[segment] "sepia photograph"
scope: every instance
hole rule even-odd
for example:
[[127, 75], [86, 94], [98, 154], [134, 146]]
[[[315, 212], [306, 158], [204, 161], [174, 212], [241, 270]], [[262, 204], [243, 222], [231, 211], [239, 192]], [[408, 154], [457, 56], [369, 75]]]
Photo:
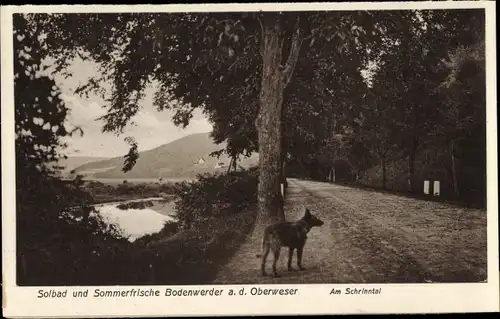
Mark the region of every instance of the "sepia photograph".
[[[490, 278], [489, 232], [498, 237], [496, 223], [497, 192], [496, 155], [496, 105], [490, 105], [488, 75], [487, 59], [486, 8], [434, 8], [330, 10], [309, 9], [251, 10], [154, 10], [70, 10], [11, 12], [7, 47], [2, 30], [2, 94], [5, 75], [11, 71], [11, 103], [1, 105], [13, 115], [11, 155], [2, 151], [2, 171], [12, 175], [12, 209], [1, 216], [15, 221], [11, 248], [12, 286], [34, 288], [31, 298], [47, 299], [71, 296], [59, 288], [99, 286], [86, 292], [93, 298], [116, 297], [112, 287], [128, 286], [127, 297], [147, 296], [148, 286], [162, 286], [161, 295], [199, 285], [219, 292], [228, 285], [255, 287], [283, 288], [279, 295], [293, 295], [302, 284], [328, 284], [330, 294], [380, 295], [385, 284], [498, 284], [498, 277]], [[4, 50], [11, 50], [10, 59], [4, 59]], [[2, 145], [7, 138], [2, 124]], [[13, 65], [5, 71], [5, 60]], [[334, 284], [345, 285], [336, 292]]]

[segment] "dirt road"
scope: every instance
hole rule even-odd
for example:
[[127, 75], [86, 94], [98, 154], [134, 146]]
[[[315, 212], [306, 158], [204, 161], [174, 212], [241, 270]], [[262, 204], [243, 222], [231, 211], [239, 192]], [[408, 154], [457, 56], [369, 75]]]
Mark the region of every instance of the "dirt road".
[[[221, 269], [214, 283], [225, 284], [317, 283], [414, 283], [437, 282], [475, 282], [486, 280], [486, 211], [464, 208], [365, 190], [324, 183], [290, 179], [285, 208], [287, 221], [302, 217], [304, 205], [325, 222], [324, 226], [311, 230], [302, 261], [307, 270], [288, 272], [286, 268], [287, 252], [283, 251], [277, 268], [281, 278], [263, 277], [259, 273], [260, 261], [255, 255], [260, 251], [260, 228], [256, 230], [240, 248], [229, 263]], [[267, 267], [270, 273], [272, 256]]]

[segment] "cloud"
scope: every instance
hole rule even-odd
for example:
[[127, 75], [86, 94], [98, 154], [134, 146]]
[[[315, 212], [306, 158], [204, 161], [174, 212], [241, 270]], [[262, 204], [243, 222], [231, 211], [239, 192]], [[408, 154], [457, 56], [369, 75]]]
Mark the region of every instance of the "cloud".
[[60, 96], [65, 103], [69, 110], [69, 114], [68, 119], [72, 124], [77, 125], [87, 125], [93, 122], [97, 122], [96, 120], [100, 117], [106, 114], [106, 110], [102, 106], [96, 102], [92, 101], [84, 100], [76, 96], [64, 94]]
[[94, 101], [86, 100], [74, 95], [64, 94], [63, 99], [70, 111], [68, 118], [68, 122], [73, 126], [78, 126], [82, 128], [84, 132], [84, 136], [75, 135], [65, 140], [69, 147], [65, 152], [68, 155], [110, 157], [121, 156], [125, 155], [129, 147], [124, 138], [128, 136], [134, 137], [138, 144], [140, 151], [148, 150], [162, 145], [190, 134], [211, 132], [213, 128], [207, 119], [202, 115], [201, 111], [195, 111], [194, 117], [186, 128], [176, 127], [170, 119], [174, 113], [171, 109], [160, 112], [151, 108], [149, 111], [146, 106], [132, 118], [132, 122], [136, 125], [128, 125], [124, 130], [123, 134], [118, 135], [111, 133], [101, 133], [104, 122], [95, 120], [99, 117], [106, 114], [106, 110], [98, 103]]
[[157, 117], [147, 111], [139, 111], [132, 119], [132, 120], [136, 125], [140, 127], [144, 127], [155, 128], [161, 126], [162, 123], [159, 121]]

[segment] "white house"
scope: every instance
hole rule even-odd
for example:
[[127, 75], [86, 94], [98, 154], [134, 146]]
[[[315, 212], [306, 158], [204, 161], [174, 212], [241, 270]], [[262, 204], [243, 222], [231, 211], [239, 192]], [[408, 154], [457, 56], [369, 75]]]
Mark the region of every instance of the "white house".
[[206, 163], [207, 162], [203, 159], [205, 158], [200, 158], [196, 163], [195, 161], [195, 165], [201, 165]]

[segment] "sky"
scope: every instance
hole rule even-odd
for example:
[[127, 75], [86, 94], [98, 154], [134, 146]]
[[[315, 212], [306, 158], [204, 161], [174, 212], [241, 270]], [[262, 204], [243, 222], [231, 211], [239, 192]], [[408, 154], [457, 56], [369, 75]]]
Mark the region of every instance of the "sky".
[[123, 134], [118, 136], [112, 133], [102, 133], [101, 129], [104, 123], [96, 119], [107, 112], [103, 107], [106, 103], [100, 97], [89, 94], [89, 99], [73, 93], [78, 86], [85, 83], [91, 77], [97, 75], [97, 66], [92, 62], [78, 59], [73, 62], [69, 70], [73, 76], [67, 79], [61, 75], [55, 75], [54, 79], [62, 92], [61, 96], [69, 110], [68, 126], [80, 126], [84, 131], [83, 137], [78, 132], [69, 138], [63, 139], [69, 146], [62, 152], [68, 156], [81, 156], [108, 157], [123, 156], [128, 152], [129, 146], [123, 139], [128, 136], [134, 137], [138, 143], [139, 151], [151, 149], [190, 134], [208, 132], [212, 131], [212, 126], [200, 111], [195, 113], [189, 126], [184, 129], [175, 126], [170, 119], [175, 112], [168, 110], [158, 112], [153, 105], [153, 98], [154, 90], [149, 90], [141, 103], [142, 107], [136, 116], [132, 119], [136, 126], [128, 125]]

